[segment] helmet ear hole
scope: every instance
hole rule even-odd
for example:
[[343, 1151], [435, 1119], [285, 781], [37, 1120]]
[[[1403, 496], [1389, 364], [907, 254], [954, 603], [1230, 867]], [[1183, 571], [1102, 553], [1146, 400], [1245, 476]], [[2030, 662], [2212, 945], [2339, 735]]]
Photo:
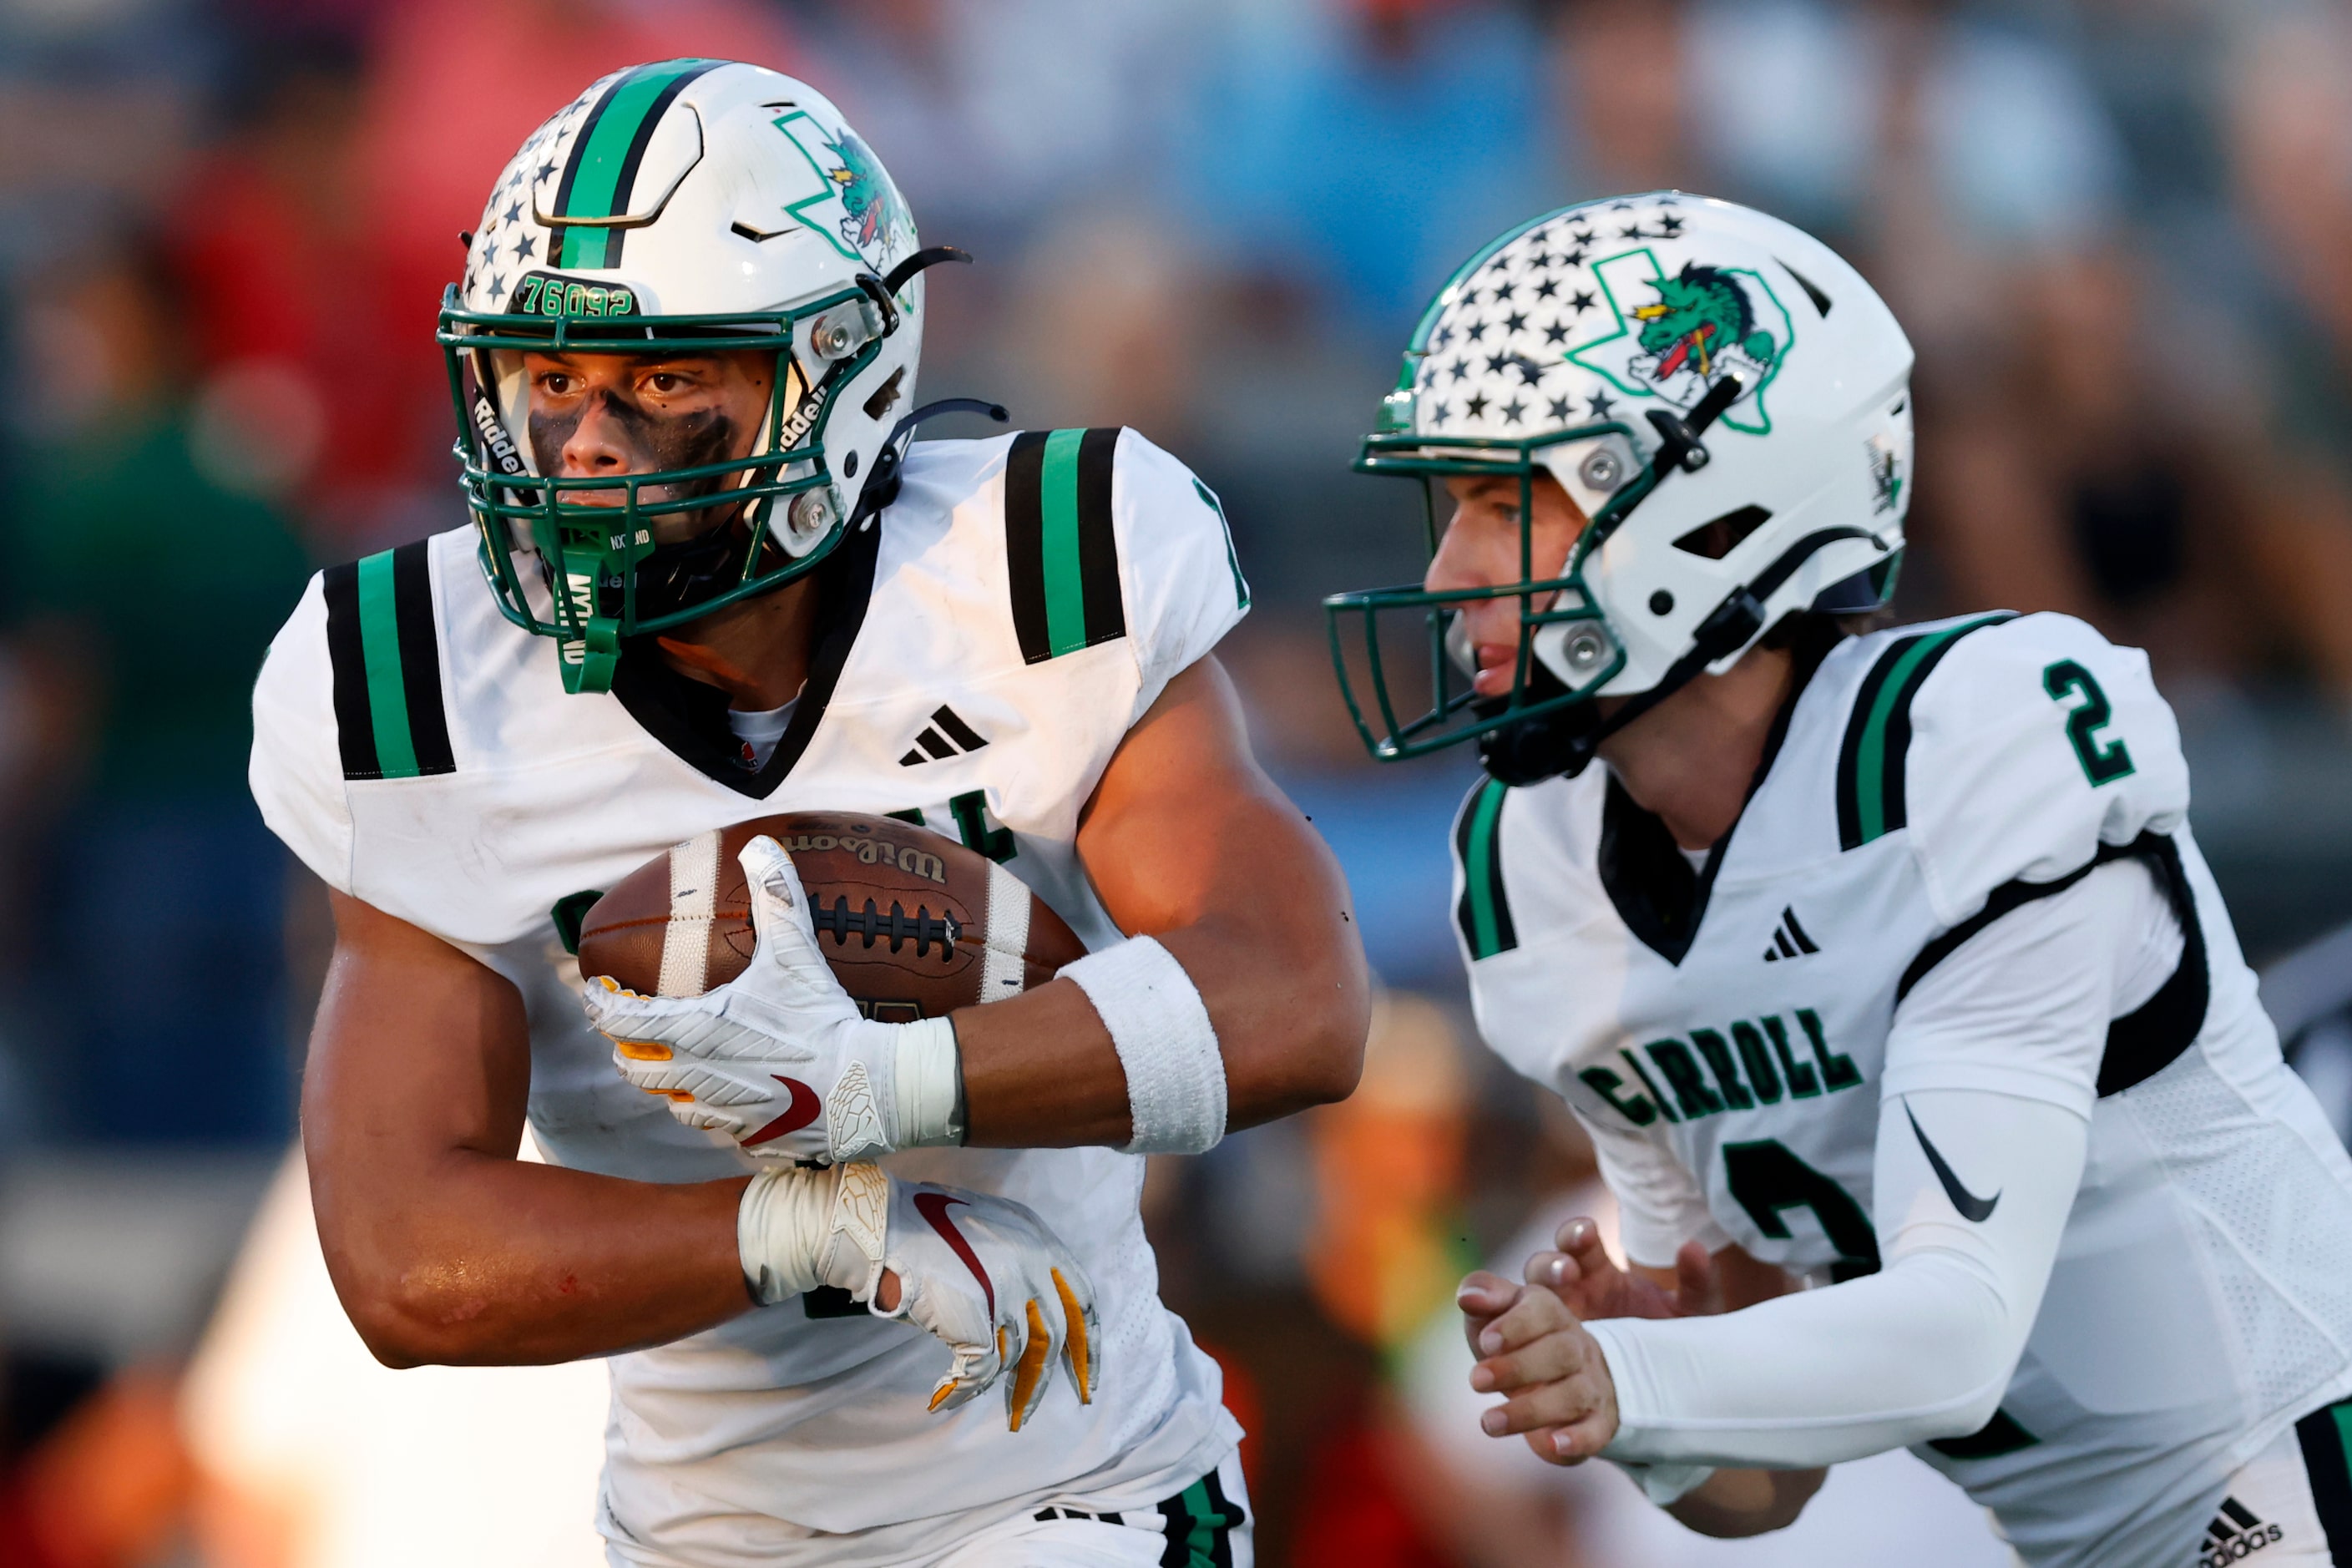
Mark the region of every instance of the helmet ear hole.
[[1706, 559], [1721, 560], [1773, 516], [1769, 509], [1751, 504], [1720, 515], [1687, 531], [1674, 541], [1675, 549]]

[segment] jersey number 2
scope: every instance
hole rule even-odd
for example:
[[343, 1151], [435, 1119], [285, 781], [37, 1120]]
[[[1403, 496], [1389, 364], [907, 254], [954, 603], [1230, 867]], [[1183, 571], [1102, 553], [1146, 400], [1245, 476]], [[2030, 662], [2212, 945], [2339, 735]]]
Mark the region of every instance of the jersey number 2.
[[1832, 1268], [1832, 1279], [1840, 1281], [1875, 1273], [1881, 1265], [1874, 1227], [1857, 1202], [1832, 1179], [1811, 1166], [1777, 1139], [1727, 1143], [1723, 1150], [1727, 1190], [1765, 1237], [1787, 1240], [1791, 1234], [1780, 1212], [1794, 1207], [1810, 1208], [1826, 1237], [1842, 1256]]
[[2134, 773], [2134, 765], [2126, 746], [2119, 737], [2101, 742], [2096, 733], [2109, 723], [2113, 716], [2110, 702], [2093, 675], [2082, 664], [2070, 659], [2054, 662], [2044, 668], [2043, 686], [2051, 699], [2064, 703], [2070, 696], [2079, 695], [2085, 700], [2071, 709], [2067, 723], [2067, 733], [2087, 779], [2095, 788]]

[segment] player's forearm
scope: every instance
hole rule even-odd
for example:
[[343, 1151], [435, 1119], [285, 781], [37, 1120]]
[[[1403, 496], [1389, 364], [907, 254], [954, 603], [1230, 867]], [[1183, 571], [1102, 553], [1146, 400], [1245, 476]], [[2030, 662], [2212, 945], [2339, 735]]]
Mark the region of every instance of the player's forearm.
[[[1274, 1120], [1350, 1093], [1360, 1071], [1367, 988], [1350, 933], [1276, 933], [1256, 920], [1240, 922], [1210, 919], [1157, 937], [1196, 989], [1213, 1026], [1224, 1074], [1228, 1131]], [[1071, 981], [1059, 981], [1019, 996], [955, 1015], [966, 1098], [968, 1142], [986, 1147], [1041, 1147], [1128, 1143], [1131, 1136], [1129, 1084], [1108, 1029], [1087, 994]]]
[[1586, 1325], [1603, 1351], [1615, 1388], [1620, 1428], [1606, 1453], [1628, 1460], [1780, 1468], [1825, 1464], [1978, 1430], [1995, 1410], [2032, 1329], [2079, 1182], [2088, 1140], [2086, 1123], [2068, 1108], [1990, 1091], [1938, 1089], [1890, 1098], [1883, 1103], [1873, 1180], [1885, 1269], [1874, 1275], [1716, 1317], [1661, 1322], [1607, 1321]]
[[1620, 1427], [1606, 1454], [1637, 1462], [1772, 1468], [1822, 1465], [1974, 1430], [1988, 1419], [2011, 1375], [2022, 1333], [2012, 1331], [2005, 1309], [1973, 1271], [1948, 1258], [1918, 1253], [1876, 1276], [1715, 1317], [1669, 1321], [1605, 1320], [1586, 1325], [1606, 1358], [1618, 1405]]
[[1038, 991], [956, 1014], [970, 1142], [1003, 1147], [1139, 1143], [1147, 1148], [1203, 1148], [1223, 1133], [1351, 1093], [1359, 1076], [1369, 1015], [1369, 977], [1344, 879], [1328, 846], [1251, 760], [1238, 700], [1213, 658], [1205, 658], [1173, 679], [1115, 754], [1082, 818], [1077, 852], [1103, 907], [1131, 939], [1124, 949], [1096, 952]]
[[388, 1364], [537, 1364], [602, 1355], [674, 1340], [727, 1321], [751, 1308], [737, 1243], [737, 1209], [745, 1179], [674, 1185], [634, 1182], [459, 1150], [399, 1180], [383, 1171], [347, 1173], [313, 1153], [313, 1187], [329, 1268], [347, 1312], [373, 1352]]

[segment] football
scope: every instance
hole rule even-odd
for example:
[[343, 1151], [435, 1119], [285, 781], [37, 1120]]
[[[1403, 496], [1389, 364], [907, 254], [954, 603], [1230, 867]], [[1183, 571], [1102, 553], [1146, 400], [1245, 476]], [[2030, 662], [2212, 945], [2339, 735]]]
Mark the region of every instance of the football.
[[663, 995], [698, 995], [742, 973], [756, 950], [750, 892], [738, 854], [754, 837], [771, 835], [789, 852], [807, 895], [819, 943], [838, 980], [868, 1017], [902, 1023], [1014, 994], [1045, 982], [1087, 951], [1066, 924], [1016, 878], [982, 855], [914, 825], [880, 816], [810, 811], [755, 819], [686, 840], [626, 876], [583, 916], [577, 955], [583, 976], [609, 976], [630, 990]]

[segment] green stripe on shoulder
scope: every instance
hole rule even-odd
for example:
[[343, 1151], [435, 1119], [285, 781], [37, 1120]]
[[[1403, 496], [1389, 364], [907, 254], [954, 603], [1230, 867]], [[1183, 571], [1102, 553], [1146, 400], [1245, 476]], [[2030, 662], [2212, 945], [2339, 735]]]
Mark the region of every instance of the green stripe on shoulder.
[[344, 774], [351, 779], [402, 779], [451, 773], [455, 766], [445, 707], [428, 542], [420, 541], [328, 570], [322, 576], [334, 704]]
[[357, 569], [358, 604], [367, 691], [380, 776], [391, 778], [415, 777], [419, 771], [411, 735], [405, 696], [396, 606], [394, 556], [389, 551], [362, 559]]
[[1005, 475], [1006, 549], [1013, 618], [1025, 662], [1037, 663], [1123, 637], [1127, 631], [1112, 504], [1118, 427], [1026, 432], [1016, 437], [1008, 456]]
[[1857, 689], [1840, 755], [1835, 785], [1841, 847], [1852, 850], [1907, 825], [1906, 766], [1912, 702], [1929, 674], [1956, 643], [1973, 632], [2014, 617], [2003, 611], [1930, 632], [1897, 638], [1882, 652]]
[[1087, 647], [1085, 603], [1079, 566], [1078, 453], [1086, 432], [1082, 429], [1056, 429], [1048, 435], [1043, 453], [1040, 489], [1042, 531], [1041, 563], [1050, 654], [1057, 657]]
[[1464, 873], [1464, 891], [1456, 911], [1457, 922], [1474, 960], [1483, 960], [1517, 946], [1516, 931], [1502, 874], [1499, 820], [1508, 786], [1491, 778], [1481, 784], [1465, 805], [1457, 825], [1454, 847]]

